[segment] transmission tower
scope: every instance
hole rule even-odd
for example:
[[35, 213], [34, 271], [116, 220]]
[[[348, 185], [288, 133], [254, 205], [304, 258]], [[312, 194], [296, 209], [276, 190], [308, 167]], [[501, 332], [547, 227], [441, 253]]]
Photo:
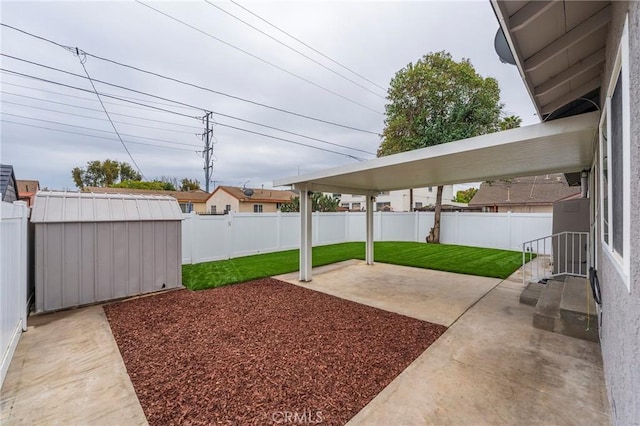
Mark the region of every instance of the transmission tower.
[[213, 145], [212, 141], [213, 125], [213, 117], [211, 112], [206, 112], [205, 116], [203, 117], [203, 121], [205, 125], [203, 136], [204, 144], [203, 156], [204, 160], [205, 184], [206, 192], [209, 192], [210, 187], [210, 183], [212, 175], [213, 161]]

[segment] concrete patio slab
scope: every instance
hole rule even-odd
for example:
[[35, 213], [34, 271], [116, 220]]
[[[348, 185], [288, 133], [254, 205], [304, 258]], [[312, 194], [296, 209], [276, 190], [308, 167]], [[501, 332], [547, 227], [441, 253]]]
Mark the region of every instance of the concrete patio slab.
[[101, 306], [92, 306], [86, 308], [71, 310], [40, 316], [30, 317], [28, 331], [22, 335], [0, 393], [0, 425], [72, 424], [113, 425], [146, 425], [147, 421], [131, 383], [103, 310]]
[[297, 273], [281, 275], [274, 278], [370, 306], [438, 324], [449, 326], [480, 298], [502, 281], [500, 279], [458, 274], [380, 263], [368, 265], [363, 261], [348, 261], [326, 267], [314, 268], [312, 282], [299, 282]]
[[532, 328], [531, 321], [534, 308], [517, 302], [522, 284], [504, 281], [472, 307], [442, 336], [348, 423], [352, 426], [378, 424], [426, 425], [430, 424], [447, 425], [465, 424], [484, 425], [512, 424], [545, 425], [609, 425], [610, 419], [599, 344]]

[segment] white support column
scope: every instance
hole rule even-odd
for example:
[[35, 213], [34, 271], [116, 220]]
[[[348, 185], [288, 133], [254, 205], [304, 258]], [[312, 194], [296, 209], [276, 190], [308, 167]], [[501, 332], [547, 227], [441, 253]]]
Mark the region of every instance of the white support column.
[[300, 193], [299, 197], [300, 201], [300, 239], [299, 280], [306, 282], [311, 281], [312, 277], [312, 203], [306, 186], [301, 186], [298, 188]]
[[366, 199], [366, 263], [369, 265], [373, 265], [374, 261], [374, 223], [373, 206], [373, 202], [375, 198], [372, 194], [367, 194]]

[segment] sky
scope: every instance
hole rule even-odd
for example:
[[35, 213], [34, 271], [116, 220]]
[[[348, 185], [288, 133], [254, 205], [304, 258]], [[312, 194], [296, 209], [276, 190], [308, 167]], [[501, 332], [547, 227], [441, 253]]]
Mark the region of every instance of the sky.
[[[146, 180], [168, 177], [198, 179], [204, 187], [202, 121], [206, 111], [213, 112], [213, 167], [211, 184], [270, 188], [274, 179], [321, 170], [375, 157], [384, 123], [385, 91], [396, 72], [428, 53], [446, 50], [457, 60], [468, 57], [481, 75], [497, 78], [506, 115], [520, 115], [525, 126], [539, 121], [515, 66], [500, 63], [492, 44], [498, 24], [489, 1], [444, 2], [372, 1], [225, 1], [153, 2], [145, 1], [75, 2], [33, 2], [1, 0], [0, 22], [60, 44], [56, 45], [2, 26], [0, 30], [0, 113], [0, 162], [13, 165], [17, 179], [39, 179], [42, 188], [74, 190], [71, 169], [85, 166], [88, 161], [109, 159], [137, 164]], [[96, 58], [96, 56], [207, 88], [212, 91], [195, 88]], [[328, 59], [274, 28], [269, 22], [333, 60]], [[278, 43], [274, 38], [311, 58], [315, 62]], [[101, 96], [105, 109], [92, 88], [91, 81]], [[264, 32], [258, 32], [233, 16]], [[114, 126], [125, 144], [119, 141]]]

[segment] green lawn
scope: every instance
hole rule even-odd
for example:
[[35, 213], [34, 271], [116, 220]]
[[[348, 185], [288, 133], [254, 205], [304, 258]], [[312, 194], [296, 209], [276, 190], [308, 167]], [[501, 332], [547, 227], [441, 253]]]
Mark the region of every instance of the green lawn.
[[[522, 265], [522, 256], [521, 252], [463, 246], [409, 242], [375, 242], [375, 262], [387, 263], [489, 277], [506, 278]], [[298, 249], [280, 252], [241, 257], [233, 259], [189, 265], [183, 265], [183, 283], [188, 289], [197, 290], [211, 288], [291, 272], [298, 270]], [[365, 244], [361, 242], [353, 242], [317, 247], [313, 247], [313, 266], [320, 266], [350, 259], [365, 259]]]

